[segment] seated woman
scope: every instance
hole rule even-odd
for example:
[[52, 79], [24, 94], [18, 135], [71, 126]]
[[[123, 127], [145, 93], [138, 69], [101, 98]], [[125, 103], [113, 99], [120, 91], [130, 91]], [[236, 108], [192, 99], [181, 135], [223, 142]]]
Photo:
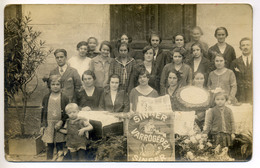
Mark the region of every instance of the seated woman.
[[130, 109], [129, 104], [129, 98], [125, 91], [123, 90], [119, 90], [120, 80], [120, 76], [116, 74], [112, 74], [109, 79], [109, 87], [105, 89], [101, 96], [99, 106], [100, 110], [114, 112], [129, 112]]
[[88, 45], [88, 48], [87, 57], [92, 58], [96, 57], [99, 53], [96, 48], [98, 46], [98, 42], [97, 38], [93, 37], [89, 37], [87, 41]]
[[168, 94], [170, 97], [172, 109], [174, 111], [178, 110], [174, 102], [174, 96], [176, 95], [177, 89], [178, 91], [180, 84], [179, 86], [180, 79], [181, 81], [181, 76], [180, 72], [174, 70], [170, 70], [172, 71], [169, 71], [166, 77], [167, 77], [167, 79], [165, 85], [166, 86], [164, 91], [160, 93], [163, 95], [164, 95]]
[[228, 103], [237, 103], [235, 97], [237, 90], [237, 84], [235, 75], [233, 71], [225, 67], [225, 60], [223, 55], [217, 54], [215, 58], [215, 65], [217, 69], [211, 72], [210, 73], [208, 79], [208, 84], [207, 82], [208, 89], [212, 91], [213, 92], [217, 90], [223, 90], [228, 96]]
[[121, 83], [120, 89], [126, 91], [126, 93], [130, 93], [130, 92], [134, 86], [133, 81], [129, 79], [131, 79], [132, 78], [134, 66], [135, 64], [135, 60], [131, 57], [128, 55], [129, 51], [129, 47], [128, 46], [126, 43], [121, 43], [118, 47], [119, 55], [113, 60], [112, 61], [109, 68], [109, 76], [115, 74], [119, 75]]
[[139, 96], [152, 97], [157, 97], [159, 96], [157, 91], [148, 85], [148, 84], [150, 77], [150, 76], [149, 72], [144, 69], [141, 69], [138, 73], [138, 79], [139, 85], [131, 90], [130, 95], [130, 111], [134, 112], [138, 112], [136, 111], [137, 109], [138, 98]]
[[[203, 128], [205, 120], [205, 110], [197, 110], [195, 114], [196, 115], [195, 117], [195, 121], [198, 126], [200, 129], [200, 131], [203, 131]], [[198, 87], [203, 88], [205, 87], [205, 76], [204, 74], [200, 72], [196, 72], [194, 76], [193, 83], [193, 85]]]
[[159, 92], [160, 81], [160, 77], [157, 73], [156, 65], [154, 59], [155, 52], [152, 47], [153, 46], [146, 46], [145, 48], [144, 46], [143, 53], [144, 57], [144, 61], [140, 60], [137, 60], [136, 63], [134, 70], [134, 78], [133, 80], [136, 87], [139, 79], [136, 77], [138, 74], [137, 72], [141, 70], [139, 69], [143, 69], [142, 68], [149, 72], [150, 76], [149, 83], [148, 81], [149, 86], [150, 86], [158, 92]]
[[111, 57], [112, 58], [116, 58], [120, 53], [118, 52], [118, 48], [121, 43], [124, 43], [128, 45], [129, 49], [128, 53], [129, 57], [136, 59], [142, 59], [142, 57], [138, 56], [137, 52], [133, 49], [131, 48], [132, 36], [131, 38], [128, 34], [124, 33], [120, 36], [120, 38], [117, 42], [116, 47], [111, 54], [110, 58]]
[[109, 68], [111, 63], [113, 59], [109, 57], [111, 52], [112, 47], [109, 41], [103, 41], [100, 46], [100, 54], [93, 58], [90, 63], [90, 68], [88, 69], [94, 72], [96, 77], [95, 86], [104, 88], [107, 84], [109, 76]]
[[187, 63], [191, 68], [194, 74], [198, 72], [200, 72], [205, 75], [205, 79], [203, 80], [207, 81], [208, 76], [209, 72], [210, 62], [207, 58], [204, 57], [204, 52], [201, 44], [199, 43], [194, 43], [191, 48], [191, 51], [192, 57]]
[[192, 81], [192, 70], [188, 64], [183, 63], [184, 58], [185, 60], [184, 53], [185, 53], [183, 49], [179, 48], [175, 48], [173, 51], [173, 62], [165, 65], [162, 72], [160, 82], [160, 90], [162, 94], [165, 90], [166, 86], [165, 86], [167, 78], [167, 73], [168, 75], [169, 71], [177, 71], [180, 73], [181, 73], [180, 87], [186, 86], [187, 85], [191, 85]]
[[[215, 38], [216, 38], [218, 42], [216, 44], [209, 48], [208, 53], [208, 59], [212, 62], [214, 63], [214, 61], [216, 54], [220, 54], [223, 55], [224, 59], [226, 60], [225, 63], [225, 67], [229, 69], [232, 62], [232, 61], [236, 59], [236, 56], [234, 48], [230, 45], [225, 42], [226, 39], [228, 35], [228, 32], [226, 28], [224, 27], [218, 27], [215, 31]], [[216, 69], [215, 68], [214, 66], [212, 70]]]
[[76, 94], [76, 102], [81, 110], [86, 111], [94, 110], [98, 110], [100, 99], [101, 95], [103, 91], [103, 88], [101, 88], [95, 87], [94, 83], [96, 79], [96, 77], [94, 73], [92, 71], [88, 70], [82, 74], [82, 80], [83, 86], [79, 92], [77, 93]]

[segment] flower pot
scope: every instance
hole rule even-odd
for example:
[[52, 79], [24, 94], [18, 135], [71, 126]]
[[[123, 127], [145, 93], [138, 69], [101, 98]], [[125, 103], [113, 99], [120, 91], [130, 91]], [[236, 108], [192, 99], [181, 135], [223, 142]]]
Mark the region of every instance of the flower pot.
[[44, 144], [42, 140], [41, 141], [41, 136], [37, 136], [39, 137], [24, 138], [20, 137], [19, 138], [9, 139], [8, 143], [9, 145], [9, 155], [36, 155], [40, 153], [44, 148]]

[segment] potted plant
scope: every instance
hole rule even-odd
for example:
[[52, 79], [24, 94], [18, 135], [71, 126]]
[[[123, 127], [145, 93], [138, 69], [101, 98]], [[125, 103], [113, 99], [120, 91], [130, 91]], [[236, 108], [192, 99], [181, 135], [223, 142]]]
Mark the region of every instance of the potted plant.
[[[39, 136], [31, 136], [25, 135], [25, 120], [27, 108], [27, 104], [28, 100], [37, 88], [38, 84], [37, 70], [41, 64], [43, 64], [47, 57], [52, 51], [52, 49], [47, 49], [45, 42], [39, 39], [41, 32], [33, 30], [33, 27], [29, 24], [32, 20], [30, 14], [27, 16], [17, 16], [11, 19], [5, 20], [4, 27], [4, 53], [5, 87], [4, 91], [5, 97], [5, 114], [9, 113], [9, 108], [11, 104], [15, 107], [17, 115], [19, 119], [19, 124], [20, 130], [18, 135], [12, 135], [13, 139], [9, 140], [10, 137], [6, 137], [9, 143], [9, 153], [14, 154], [35, 154], [40, 151], [37, 149], [32, 149], [35, 147], [40, 146]], [[18, 107], [18, 103], [16, 100], [17, 95], [22, 97], [22, 107]], [[37, 81], [36, 82], [33, 88], [27, 86], [33, 79]], [[31, 147], [26, 147], [25, 142], [28, 142]], [[25, 138], [28, 140], [22, 141], [24, 140], [20, 141], [21, 138]], [[18, 151], [20, 147], [22, 151]], [[28, 139], [33, 139], [34, 142]]]

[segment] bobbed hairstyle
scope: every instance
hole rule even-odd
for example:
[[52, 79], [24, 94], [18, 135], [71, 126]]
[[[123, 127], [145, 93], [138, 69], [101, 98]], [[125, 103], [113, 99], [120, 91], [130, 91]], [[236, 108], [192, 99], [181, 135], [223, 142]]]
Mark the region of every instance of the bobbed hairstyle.
[[129, 47], [127, 43], [122, 43], [120, 42], [117, 47], [117, 51], [119, 52], [121, 46], [126, 46], [129, 53], [130, 48], [129, 50]]
[[217, 37], [217, 32], [220, 30], [224, 30], [227, 38], [228, 34], [228, 32], [226, 28], [224, 27], [218, 27], [215, 31], [215, 32], [214, 36]]
[[112, 48], [112, 47], [109, 41], [103, 41], [100, 46], [99, 50], [101, 51], [102, 47], [105, 45], [109, 47], [110, 51], [111, 54]]
[[151, 40], [153, 36], [155, 36], [159, 38], [159, 45], [162, 41], [162, 40], [161, 36], [157, 33], [151, 33], [148, 39], [148, 42], [151, 46]]
[[165, 86], [168, 87], [169, 87], [168, 80], [168, 76], [169, 78], [170, 73], [174, 73], [175, 74], [177, 78], [177, 82], [179, 82], [180, 81], [182, 77], [181, 78], [181, 73], [179, 71], [173, 70], [171, 70], [167, 72], [166, 78], [164, 82], [165, 82]]
[[78, 43], [77, 46], [77, 50], [82, 46], [87, 46], [88, 48], [88, 42], [84, 41], [82, 41]]
[[198, 46], [200, 49], [202, 54], [203, 52], [203, 55], [205, 51], [204, 51], [201, 43], [197, 42], [195, 44], [194, 42], [191, 46], [191, 51], [190, 51], [192, 55], [193, 52], [193, 48], [194, 46]]
[[83, 80], [84, 75], [88, 75], [92, 76], [93, 80], [96, 80], [96, 77], [94, 72], [90, 70], [87, 70], [83, 72], [82, 77], [82, 82]]
[[67, 51], [64, 49], [56, 49], [54, 53], [54, 56], [56, 56], [56, 54], [60, 52], [64, 53], [64, 56], [67, 57]]
[[95, 40], [97, 45], [98, 45], [98, 41], [97, 38], [93, 37], [90, 37], [87, 39], [87, 43], [89, 43], [91, 39], [94, 39]]
[[175, 43], [176, 37], [178, 36], [182, 36], [185, 44], [186, 40], [184, 34], [180, 33], [176, 33], [172, 38], [172, 41], [174, 45]]
[[121, 80], [119, 75], [117, 74], [113, 74], [111, 75], [110, 76], [108, 82], [109, 85], [110, 83], [112, 78], [118, 78], [119, 80], [119, 86], [121, 84]]
[[186, 50], [185, 48], [181, 47], [182, 48], [177, 47], [172, 50], [172, 54], [173, 56], [175, 52], [180, 53], [183, 58], [183, 61], [185, 59], [185, 55], [187, 51]]
[[155, 52], [153, 48], [151, 47], [153, 46], [148, 46], [150, 45], [146, 46], [145, 46], [142, 51], [143, 55], [149, 50], [152, 49], [153, 51], [153, 55], [155, 55]]
[[61, 80], [61, 76], [59, 75], [51, 75], [48, 80], [47, 83], [48, 88], [50, 89], [51, 87], [51, 83], [54, 81], [58, 81], [60, 84], [62, 89], [63, 87], [63, 82]]
[[123, 35], [127, 36], [128, 38], [128, 43], [131, 43], [133, 39], [132, 38], [129, 34], [125, 33], [123, 33], [120, 37], [119, 41], [121, 42], [121, 39]]

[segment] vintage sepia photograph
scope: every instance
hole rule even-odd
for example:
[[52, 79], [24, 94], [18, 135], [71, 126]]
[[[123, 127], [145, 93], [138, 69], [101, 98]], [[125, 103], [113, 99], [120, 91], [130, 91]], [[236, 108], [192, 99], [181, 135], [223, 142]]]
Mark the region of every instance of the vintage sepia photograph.
[[4, 32], [4, 151], [6, 161], [15, 162], [246, 162], [252, 160], [253, 150], [253, 9], [250, 4], [10, 4], [5, 7], [3, 28]]

